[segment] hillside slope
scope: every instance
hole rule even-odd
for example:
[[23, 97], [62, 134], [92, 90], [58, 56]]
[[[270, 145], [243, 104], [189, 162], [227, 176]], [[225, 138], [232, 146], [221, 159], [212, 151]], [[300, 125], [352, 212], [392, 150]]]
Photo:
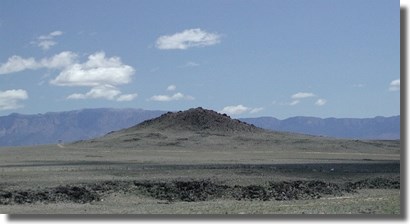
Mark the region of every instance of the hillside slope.
[[84, 141], [79, 141], [71, 145], [74, 147], [88, 149], [92, 148], [96, 149], [117, 150], [121, 149], [138, 150], [146, 150], [150, 149], [154, 150], [181, 151], [189, 150], [198, 151], [208, 151], [215, 150], [220, 152], [228, 150], [232, 150], [253, 152], [275, 150], [287, 153], [291, 151], [306, 152], [309, 150], [314, 150], [314, 154], [320, 152], [351, 153], [366, 152], [370, 150], [376, 150], [379, 154], [383, 151], [398, 150], [401, 141], [366, 141], [339, 139], [293, 133], [273, 131], [266, 130], [219, 113], [199, 107], [179, 112], [169, 112], [158, 117], [141, 123], [132, 127], [109, 133], [102, 137]]

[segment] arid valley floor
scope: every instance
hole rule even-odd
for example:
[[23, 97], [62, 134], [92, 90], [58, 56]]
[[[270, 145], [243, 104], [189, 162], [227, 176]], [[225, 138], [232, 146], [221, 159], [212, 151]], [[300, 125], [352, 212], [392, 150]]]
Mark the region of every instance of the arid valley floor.
[[369, 141], [336, 139], [279, 132], [269, 132], [206, 109], [199, 108], [181, 112], [164, 114], [160, 117], [130, 128], [108, 134], [101, 138], [61, 145], [48, 145], [32, 147], [20, 147], [0, 148], [0, 212], [10, 214], [83, 214], [277, 214], [400, 214], [400, 141]]

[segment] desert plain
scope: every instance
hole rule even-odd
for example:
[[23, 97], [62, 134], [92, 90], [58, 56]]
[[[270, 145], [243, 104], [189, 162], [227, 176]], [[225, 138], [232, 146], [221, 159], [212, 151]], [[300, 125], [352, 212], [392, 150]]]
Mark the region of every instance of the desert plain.
[[267, 131], [209, 110], [198, 108], [172, 113], [168, 113], [130, 128], [110, 133], [100, 138], [69, 143], [26, 147], [0, 147], [0, 212], [8, 214], [225, 214], [372, 214], [399, 215], [401, 211], [400, 174], [400, 140], [366, 140], [340, 139], [291, 133]]

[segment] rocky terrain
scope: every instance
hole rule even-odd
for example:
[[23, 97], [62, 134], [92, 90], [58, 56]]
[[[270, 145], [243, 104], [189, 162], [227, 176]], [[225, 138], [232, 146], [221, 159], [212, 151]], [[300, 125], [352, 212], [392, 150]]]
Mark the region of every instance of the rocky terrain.
[[120, 192], [126, 194], [138, 194], [148, 196], [160, 200], [164, 200], [169, 202], [182, 201], [188, 202], [205, 201], [220, 198], [230, 198], [236, 200], [261, 200], [265, 201], [272, 200], [282, 201], [291, 200], [300, 200], [317, 199], [327, 195], [336, 196], [341, 196], [346, 193], [356, 192], [360, 189], [400, 189], [400, 181], [397, 176], [396, 178], [368, 178], [360, 181], [352, 182], [346, 182], [341, 184], [318, 181], [296, 181], [270, 182], [265, 185], [231, 186], [220, 184], [216, 184], [209, 180], [174, 181], [168, 182], [138, 181], [120, 181], [118, 182], [110, 181], [92, 184], [58, 186], [54, 188], [41, 189], [37, 190], [0, 190], [0, 205], [45, 203], [70, 202], [83, 204], [103, 200], [107, 195], [116, 192]]
[[257, 214], [290, 213], [345, 213], [400, 214], [400, 141], [347, 140], [265, 130], [216, 112], [202, 108], [194, 108], [186, 111], [170, 112], [125, 129], [108, 133], [102, 137], [65, 144], [18, 148], [0, 148], [0, 211], [6, 213], [106, 213], [110, 214], [127, 213], [189, 214], [198, 213], [238, 214], [244, 211]]
[[145, 121], [138, 125], [129, 129], [127, 129], [128, 131], [132, 130], [151, 129], [161, 130], [184, 131], [192, 131], [228, 133], [245, 132], [259, 132], [263, 130], [254, 126], [241, 121], [236, 119], [231, 119], [228, 115], [224, 114], [220, 114], [214, 111], [200, 108], [195, 108], [184, 111], [174, 112], [176, 113], [169, 112], [160, 116], [160, 117]]

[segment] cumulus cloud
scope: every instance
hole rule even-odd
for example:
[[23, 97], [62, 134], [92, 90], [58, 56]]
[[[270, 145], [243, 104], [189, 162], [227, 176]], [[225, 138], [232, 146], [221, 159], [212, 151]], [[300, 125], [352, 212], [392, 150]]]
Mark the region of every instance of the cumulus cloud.
[[220, 42], [220, 35], [216, 33], [209, 33], [198, 28], [194, 29], [188, 29], [181, 32], [170, 35], [161, 36], [157, 39], [156, 43], [156, 47], [162, 50], [177, 49], [184, 50], [193, 47], [199, 47], [208, 46], [216, 44]]
[[318, 99], [315, 103], [315, 105], [320, 106], [322, 106], [326, 104], [327, 102], [327, 100], [323, 99]]
[[11, 89], [13, 90], [0, 91], [0, 110], [8, 110], [15, 109], [23, 107], [23, 105], [19, 104], [19, 101], [28, 99], [28, 95], [26, 91], [21, 89]]
[[182, 93], [179, 92], [172, 95], [155, 95], [149, 98], [149, 100], [154, 101], [166, 102], [170, 101], [185, 100], [194, 100], [194, 97], [187, 95], [182, 94]]
[[54, 31], [46, 35], [42, 35], [37, 38], [33, 43], [44, 50], [48, 50], [49, 49], [53, 46], [57, 44], [57, 43], [54, 39], [55, 37], [60, 36], [64, 33], [61, 31]]
[[[287, 105], [294, 106], [298, 104], [303, 100], [307, 98], [318, 98], [318, 96], [313, 93], [309, 92], [300, 92], [293, 94], [291, 97], [292, 101]], [[315, 105], [320, 106], [322, 106], [326, 104], [327, 100], [322, 98], [320, 98], [315, 101]]]
[[[72, 87], [83, 86], [92, 88], [86, 93], [75, 93], [68, 96], [67, 99], [103, 99], [121, 101], [131, 101], [137, 97], [137, 93], [127, 94], [123, 94], [116, 86], [130, 83], [135, 72], [134, 68], [128, 65], [123, 64], [119, 57], [106, 57], [105, 52], [96, 52], [88, 57], [87, 61], [83, 63], [73, 63], [73, 60], [70, 61], [68, 56], [64, 57], [62, 56], [60, 60], [49, 60], [48, 64], [57, 66], [59, 64], [63, 65], [67, 64], [57, 77], [50, 81], [51, 84], [59, 86], [68, 86]], [[59, 59], [59, 57], [54, 57], [54, 59]]]
[[135, 71], [131, 66], [122, 63], [119, 57], [106, 58], [104, 52], [98, 52], [93, 54], [88, 57], [88, 61], [82, 64], [76, 63], [68, 67], [61, 72], [55, 79], [50, 81], [51, 84], [62, 86], [91, 86], [111, 85], [115, 86], [129, 83], [131, 80], [131, 78]]
[[38, 46], [44, 50], [48, 50], [49, 49], [53, 46], [57, 44], [57, 42], [53, 40], [42, 40], [38, 42]]
[[50, 69], [60, 69], [61, 73], [53, 80], [49, 81], [52, 84], [63, 86], [95, 86], [107, 84], [116, 85], [126, 84], [130, 82], [131, 78], [135, 71], [133, 67], [123, 64], [119, 57], [113, 57], [107, 58], [104, 52], [97, 52], [89, 56], [87, 61], [84, 63], [77, 63], [78, 54], [68, 51], [64, 51], [49, 58], [44, 58], [38, 61], [33, 58], [23, 58], [19, 56], [13, 56], [9, 58], [7, 62], [0, 65], [0, 74], [6, 74], [28, 70], [33, 70], [45, 68]]
[[19, 56], [13, 55], [15, 56], [10, 57], [7, 62], [0, 65], [0, 74], [7, 74], [11, 73], [18, 72], [29, 69], [37, 69], [39, 66], [35, 59], [33, 58], [23, 58]]
[[389, 91], [400, 91], [400, 79], [398, 79], [391, 81], [391, 82], [389, 86]]
[[121, 95], [121, 91], [115, 87], [114, 86], [106, 85], [101, 85], [103, 86], [98, 86], [94, 87], [88, 92], [84, 94], [80, 93], [75, 93], [68, 96], [67, 99], [104, 99], [108, 100], [125, 101], [131, 101], [138, 96], [135, 92], [135, 94], [125, 94]]
[[241, 104], [240, 105], [232, 106], [227, 106], [223, 108], [220, 112], [221, 113], [223, 113], [231, 115], [239, 115], [249, 111], [252, 110], [251, 108], [244, 106]]
[[[66, 86], [77, 87], [79, 86], [92, 87], [87, 93], [75, 93], [68, 96], [67, 99], [96, 99], [100, 98], [104, 99], [122, 101], [130, 101], [137, 97], [136, 93], [121, 95], [121, 91], [116, 86], [130, 83], [135, 71], [133, 67], [123, 64], [119, 57], [106, 57], [105, 52], [97, 52], [89, 56], [87, 61], [83, 63], [79, 63], [77, 54], [69, 51], [65, 51], [51, 57], [38, 60], [31, 58], [23, 58], [19, 56], [13, 56], [9, 58], [7, 62], [0, 65], [0, 74], [7, 74], [27, 70], [33, 70], [45, 68], [48, 69], [55, 69], [59, 70], [60, 74], [48, 83], [59, 86]], [[57, 31], [49, 34], [50, 36], [62, 35]]]
[[314, 97], [315, 95], [316, 94], [305, 92], [299, 92], [291, 96], [292, 99], [297, 100], [303, 99], [306, 98]]
[[62, 69], [72, 65], [73, 64], [77, 61], [78, 55], [75, 53], [68, 51], [64, 51], [58, 54], [57, 54], [52, 57], [48, 58], [44, 58], [40, 60], [39, 64], [39, 68], [58, 69]]
[[71, 95], [66, 98], [69, 99], [96, 99], [100, 98], [104, 99], [113, 100], [119, 95], [121, 94], [121, 91], [120, 91], [116, 88], [113, 86], [107, 85], [103, 85], [101, 86], [93, 87], [90, 91], [85, 94], [76, 93]]
[[136, 93], [132, 94], [124, 94], [119, 96], [116, 100], [117, 101], [121, 101], [119, 102], [126, 101], [131, 101], [135, 99], [137, 96], [138, 98], [138, 94]]
[[168, 91], [175, 91], [176, 90], [176, 86], [174, 85], [169, 85], [167, 88]]
[[222, 109], [219, 113], [222, 113], [230, 115], [238, 115], [242, 114], [247, 113], [253, 114], [258, 113], [264, 109], [263, 107], [251, 108], [253, 107], [247, 107], [241, 104], [238, 105], [228, 106], [227, 106]]
[[26, 70], [33, 70], [45, 68], [52, 69], [61, 69], [67, 67], [71, 65], [75, 62], [77, 58], [77, 54], [69, 51], [65, 51], [60, 53], [49, 58], [44, 58], [38, 61], [31, 57], [29, 58], [23, 58], [19, 56], [13, 56], [8, 59], [8, 61], [0, 65], [0, 74], [6, 74], [18, 72]]

